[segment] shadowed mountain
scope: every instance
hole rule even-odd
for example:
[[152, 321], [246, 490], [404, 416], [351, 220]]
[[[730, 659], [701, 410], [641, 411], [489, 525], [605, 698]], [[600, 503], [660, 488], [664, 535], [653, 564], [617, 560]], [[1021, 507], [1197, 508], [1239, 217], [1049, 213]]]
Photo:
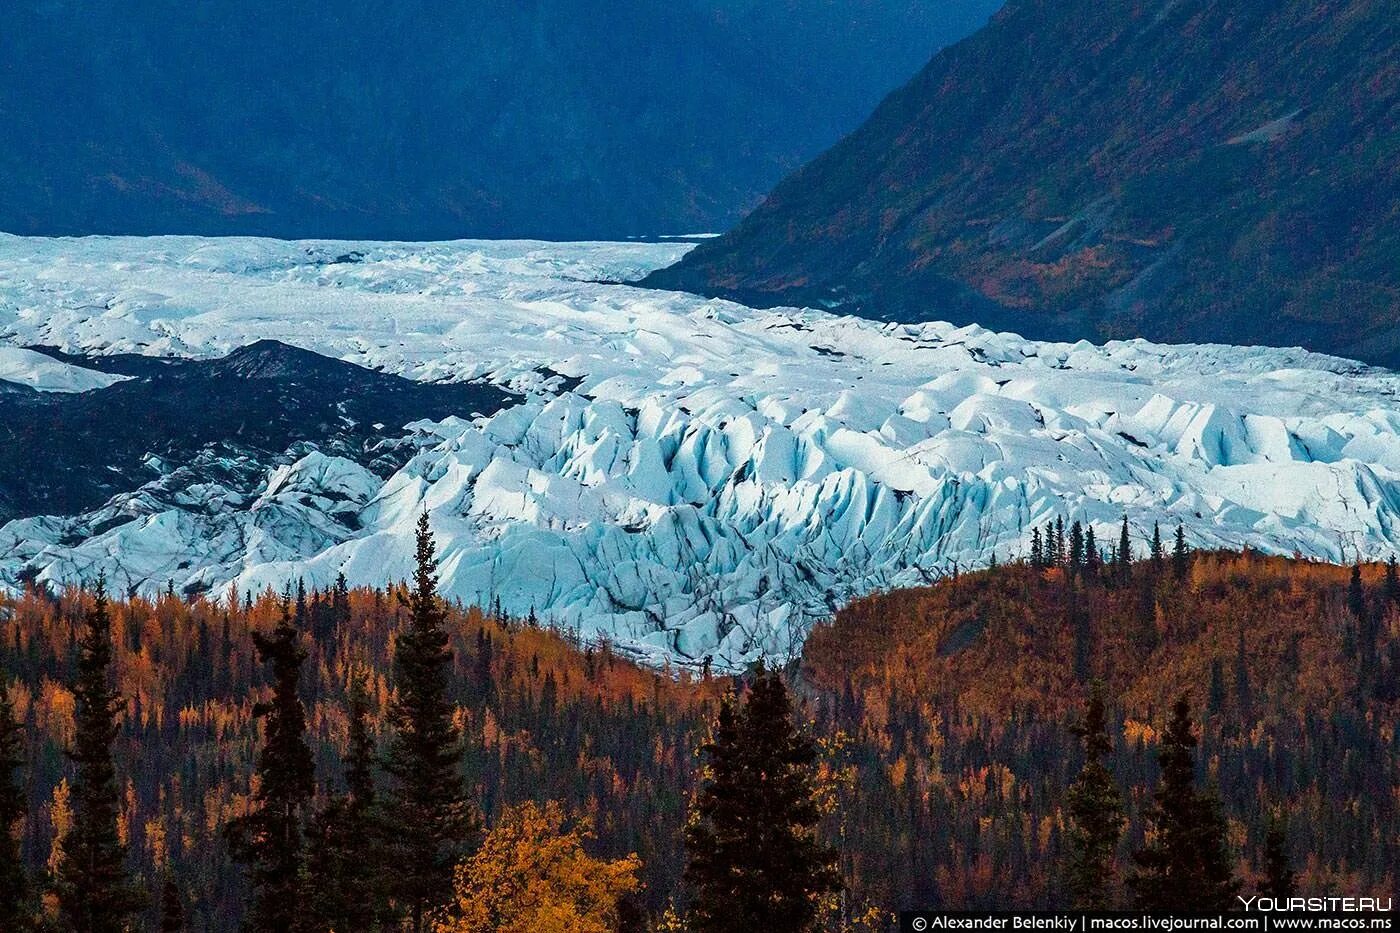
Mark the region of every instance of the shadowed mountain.
[[[278, 458], [292, 445], [305, 442], [387, 472], [400, 464], [378, 462], [377, 441], [397, 437], [402, 426], [414, 420], [495, 413], [516, 398], [495, 386], [476, 383], [428, 384], [377, 372], [265, 339], [237, 350], [220, 359], [133, 362], [147, 358], [118, 357], [104, 364], [108, 371], [134, 373], [134, 378], [77, 395], [43, 392], [0, 382], [0, 433], [0, 521], [42, 513], [66, 515], [93, 508], [117, 493], [128, 491], [201, 454], [232, 463]], [[100, 370], [105, 357], [86, 358], [45, 350], [56, 357]]]
[[1400, 358], [1400, 25], [1391, 2], [1364, 0], [1319, 4], [1302, 0], [1013, 0], [984, 31], [938, 54], [913, 81], [887, 98], [862, 128], [783, 182], [737, 229], [647, 279], [647, 284], [739, 298], [749, 303], [836, 306], [879, 319], [972, 321], [1034, 337], [1063, 339], [1141, 336], [1154, 340], [1296, 345], [1395, 366]]
[[285, 0], [250, 11], [245, 4], [167, 0], [117, 6], [61, 0], [19, 0], [7, 5], [0, 37], [0, 175], [6, 179], [0, 229], [17, 233], [186, 233], [387, 239], [478, 237], [618, 238], [727, 228], [782, 176], [856, 126], [884, 94], [918, 68], [935, 49], [980, 27], [1001, 0], [678, 0], [540, 0], [476, 3]]

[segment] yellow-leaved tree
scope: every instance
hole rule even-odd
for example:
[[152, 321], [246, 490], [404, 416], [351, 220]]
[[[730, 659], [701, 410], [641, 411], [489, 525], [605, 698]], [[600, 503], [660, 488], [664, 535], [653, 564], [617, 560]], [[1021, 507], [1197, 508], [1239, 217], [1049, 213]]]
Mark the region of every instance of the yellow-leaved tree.
[[616, 928], [619, 900], [637, 889], [640, 860], [634, 855], [611, 861], [588, 856], [582, 845], [592, 836], [587, 819], [568, 821], [559, 803], [551, 802], [542, 807], [529, 802], [506, 810], [477, 853], [455, 870], [453, 902], [436, 924], [436, 933], [609, 933]]

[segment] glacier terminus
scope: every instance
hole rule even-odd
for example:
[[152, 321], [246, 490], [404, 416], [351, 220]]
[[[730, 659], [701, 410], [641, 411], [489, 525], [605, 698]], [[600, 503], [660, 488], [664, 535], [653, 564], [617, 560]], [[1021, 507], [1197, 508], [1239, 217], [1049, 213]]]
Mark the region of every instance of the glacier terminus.
[[1089, 522], [1109, 542], [1125, 514], [1140, 549], [1160, 521], [1164, 538], [1181, 522], [1191, 543], [1342, 560], [1390, 558], [1400, 540], [1400, 375], [1304, 350], [1197, 345], [1042, 343], [973, 326], [885, 324], [808, 309], [763, 309], [623, 284], [680, 258], [689, 242], [559, 243], [512, 241], [361, 243], [179, 237], [48, 239], [0, 237], [0, 383], [48, 392], [101, 392], [121, 380], [82, 362], [114, 354], [212, 359], [258, 341], [275, 341], [348, 363], [425, 382], [485, 381], [511, 392], [512, 403], [498, 411], [375, 426], [399, 455], [386, 470], [304, 443], [259, 462], [229, 462], [214, 451], [173, 463], [152, 451], [147, 480], [80, 514], [24, 514], [0, 526], [0, 584], [63, 586], [105, 577], [125, 591], [255, 592], [296, 579], [326, 587], [342, 572], [353, 585], [409, 575], [415, 518], [426, 508], [439, 543], [445, 594], [605, 638], [653, 662], [739, 664], [760, 655], [791, 656], [811, 624], [855, 596], [1025, 555], [1032, 528], [1057, 516]]

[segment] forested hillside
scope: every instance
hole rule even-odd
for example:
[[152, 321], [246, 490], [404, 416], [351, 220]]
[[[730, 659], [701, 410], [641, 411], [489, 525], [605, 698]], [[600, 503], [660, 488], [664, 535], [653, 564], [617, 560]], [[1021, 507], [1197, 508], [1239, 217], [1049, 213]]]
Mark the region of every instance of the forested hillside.
[[[847, 895], [829, 927], [907, 906], [1065, 904], [1066, 792], [1084, 763], [1074, 725], [1094, 678], [1106, 682], [1110, 751], [1105, 757], [1128, 817], [1112, 889], [1118, 901], [1159, 774], [1157, 756], [1173, 699], [1185, 692], [1199, 727], [1198, 776], [1221, 789], [1232, 872], [1250, 889], [1262, 874], [1267, 827], [1283, 819], [1300, 890], [1390, 893], [1400, 859], [1400, 753], [1395, 742], [1400, 644], [1400, 583], [1384, 565], [1349, 568], [1247, 554], [1176, 554], [1138, 541], [1103, 554], [1074, 528], [1046, 533], [1033, 560], [858, 601], [813, 633], [788, 679], [819, 749], [811, 778], [824, 788], [822, 839], [836, 848]], [[383, 589], [185, 599], [123, 600], [110, 605], [114, 680], [124, 713], [114, 747], [120, 794], [119, 833], [131, 871], [148, 892], [173, 891], [191, 930], [233, 930], [249, 899], [247, 875], [231, 857], [225, 829], [263, 798], [254, 774], [269, 728], [257, 716], [287, 698], [259, 658], [288, 628], [306, 651], [300, 682], [319, 813], [345, 794], [357, 703], [365, 707], [371, 748], [388, 751], [396, 652], [422, 591], [396, 583]], [[511, 803], [558, 801], [557, 814], [590, 817], [596, 836], [587, 849], [601, 858], [639, 857], [640, 889], [627, 897], [636, 930], [687, 904], [682, 836], [702, 745], [731, 677], [639, 668], [603, 645], [474, 608], [446, 607], [452, 720], [465, 737], [464, 771], [469, 802], [491, 828]], [[0, 600], [4, 671], [22, 740], [19, 773], [27, 778], [27, 814], [16, 827], [30, 875], [42, 889], [63, 872], [65, 834], [73, 830], [74, 684], [94, 594], [30, 592]], [[512, 814], [512, 827], [548, 824], [549, 814]], [[163, 898], [155, 897], [141, 915], [155, 926]]]
[[811, 634], [804, 652], [803, 675], [832, 718], [822, 729], [842, 728], [851, 735], [864, 790], [848, 818], [853, 876], [876, 887], [868, 894], [880, 903], [1053, 904], [1065, 896], [1055, 869], [1061, 858], [1064, 792], [1081, 765], [1078, 739], [1065, 727], [1078, 718], [1091, 681], [1104, 680], [1110, 703], [1111, 770], [1128, 799], [1124, 854], [1142, 842], [1144, 814], [1158, 770], [1153, 754], [1175, 698], [1185, 693], [1200, 722], [1199, 776], [1219, 785], [1242, 875], [1257, 871], [1270, 816], [1287, 818], [1305, 890], [1394, 891], [1400, 856], [1400, 753], [1395, 742], [1400, 676], [1400, 587], [1392, 566], [1347, 567], [1246, 554], [1151, 555], [1151, 545], [1135, 542], [1140, 559], [1125, 564], [1083, 539], [1077, 530], [1046, 534], [1041, 559], [858, 601]]

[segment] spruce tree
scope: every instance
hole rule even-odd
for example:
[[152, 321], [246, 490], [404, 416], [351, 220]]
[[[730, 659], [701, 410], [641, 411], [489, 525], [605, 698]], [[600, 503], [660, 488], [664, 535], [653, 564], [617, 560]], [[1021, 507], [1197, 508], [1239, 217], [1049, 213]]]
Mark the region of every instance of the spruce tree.
[[73, 824], [64, 842], [65, 854], [56, 883], [61, 920], [66, 927], [87, 933], [121, 933], [145, 901], [125, 870], [126, 851], [117, 832], [121, 801], [112, 750], [124, 704], [111, 682], [113, 650], [105, 581], [99, 579], [78, 646], [73, 692], [75, 701], [73, 745], [68, 753], [76, 768], [71, 788]]
[[423, 930], [430, 910], [446, 902], [451, 897], [453, 869], [475, 842], [479, 827], [469, 804], [461, 769], [462, 740], [454, 721], [454, 707], [448, 692], [452, 658], [443, 611], [438, 599], [435, 548], [425, 511], [417, 524], [415, 579], [407, 603], [410, 615], [405, 628], [396, 635], [393, 673], [395, 694], [388, 713], [392, 731], [385, 768], [390, 778], [386, 803], [386, 854], [390, 892], [415, 932]]
[[685, 876], [693, 894], [688, 929], [701, 933], [736, 933], [759, 930], [775, 933], [801, 933], [815, 928], [822, 899], [840, 890], [835, 853], [818, 840], [815, 830], [820, 817], [813, 780], [817, 757], [811, 740], [794, 725], [787, 691], [778, 673], [759, 669], [740, 711], [729, 697], [723, 701], [711, 738], [701, 749], [705, 767], [686, 831], [688, 858]]
[[312, 822], [310, 833], [308, 900], [316, 929], [344, 933], [359, 933], [377, 929], [386, 911], [382, 883], [381, 833], [376, 816], [376, 793], [374, 775], [375, 744], [370, 729], [369, 698], [361, 675], [352, 679], [347, 698], [349, 722], [348, 746], [344, 760], [346, 791], [329, 802]]
[[186, 925], [182, 894], [173, 876], [167, 876], [163, 884], [160, 905], [160, 933], [184, 933]]
[[1086, 575], [1092, 578], [1097, 576], [1102, 562], [1093, 526], [1088, 524], [1085, 531], [1085, 563]]
[[1297, 894], [1296, 875], [1291, 866], [1287, 850], [1287, 834], [1286, 827], [1281, 818], [1276, 815], [1270, 819], [1265, 838], [1264, 870], [1265, 874], [1263, 881], [1258, 885], [1258, 894], [1282, 901]]
[[1352, 566], [1348, 590], [1348, 608], [1358, 626], [1363, 628], [1367, 615], [1367, 605], [1365, 587], [1362, 579], [1361, 566], [1359, 561]]
[[1082, 570], [1084, 563], [1084, 554], [1085, 544], [1083, 528], [1080, 522], [1076, 520], [1070, 528], [1068, 573], [1071, 579], [1076, 578]]
[[1128, 519], [1125, 514], [1122, 520], [1117, 554], [1118, 564], [1118, 572], [1121, 579], [1125, 581], [1131, 577], [1132, 552], [1129, 531]]
[[348, 584], [345, 576], [343, 572], [337, 574], [332, 590], [332, 614], [337, 629], [343, 627], [351, 621]]
[[26, 925], [29, 915], [29, 887], [18, 840], [14, 834], [17, 824], [28, 810], [25, 788], [20, 775], [25, 762], [24, 732], [15, 717], [6, 679], [0, 674], [0, 930], [21, 930]]
[[1162, 737], [1158, 758], [1162, 773], [1148, 817], [1151, 841], [1134, 855], [1135, 869], [1127, 881], [1138, 909], [1174, 909], [1225, 910], [1234, 907], [1240, 884], [1233, 876], [1224, 817], [1219, 799], [1213, 792], [1201, 793], [1195, 787], [1194, 755], [1197, 739], [1193, 732], [1188, 701], [1184, 695], [1175, 702], [1171, 719]]
[[1177, 580], [1185, 580], [1189, 569], [1189, 551], [1186, 544], [1183, 525], [1178, 523], [1175, 534], [1172, 558], [1173, 574]]
[[258, 933], [287, 933], [295, 928], [305, 909], [304, 872], [305, 859], [304, 818], [315, 791], [313, 758], [306, 740], [306, 716], [299, 692], [302, 665], [307, 655], [293, 622], [289, 600], [284, 598], [279, 622], [270, 636], [254, 632], [254, 643], [260, 660], [271, 667], [273, 690], [271, 701], [257, 703], [253, 713], [264, 722], [264, 741], [256, 762], [260, 783], [254, 798], [254, 810], [230, 824], [228, 831], [235, 858], [250, 865], [253, 898], [247, 926]]
[[1033, 528], [1032, 533], [1030, 556], [1030, 562], [1033, 569], [1043, 569], [1045, 562], [1041, 534], [1039, 528]]
[[1152, 537], [1150, 547], [1150, 557], [1152, 570], [1154, 575], [1159, 575], [1163, 568], [1165, 553], [1160, 531], [1160, 524], [1154, 521]]
[[1103, 684], [1094, 682], [1086, 704], [1084, 720], [1072, 730], [1083, 742], [1084, 764], [1077, 778], [1068, 791], [1066, 807], [1069, 819], [1067, 831], [1068, 859], [1066, 870], [1066, 880], [1073, 906], [1080, 909], [1107, 909], [1113, 902], [1116, 851], [1126, 821], [1121, 795], [1102, 759], [1112, 751], [1112, 743], [1108, 735]]

